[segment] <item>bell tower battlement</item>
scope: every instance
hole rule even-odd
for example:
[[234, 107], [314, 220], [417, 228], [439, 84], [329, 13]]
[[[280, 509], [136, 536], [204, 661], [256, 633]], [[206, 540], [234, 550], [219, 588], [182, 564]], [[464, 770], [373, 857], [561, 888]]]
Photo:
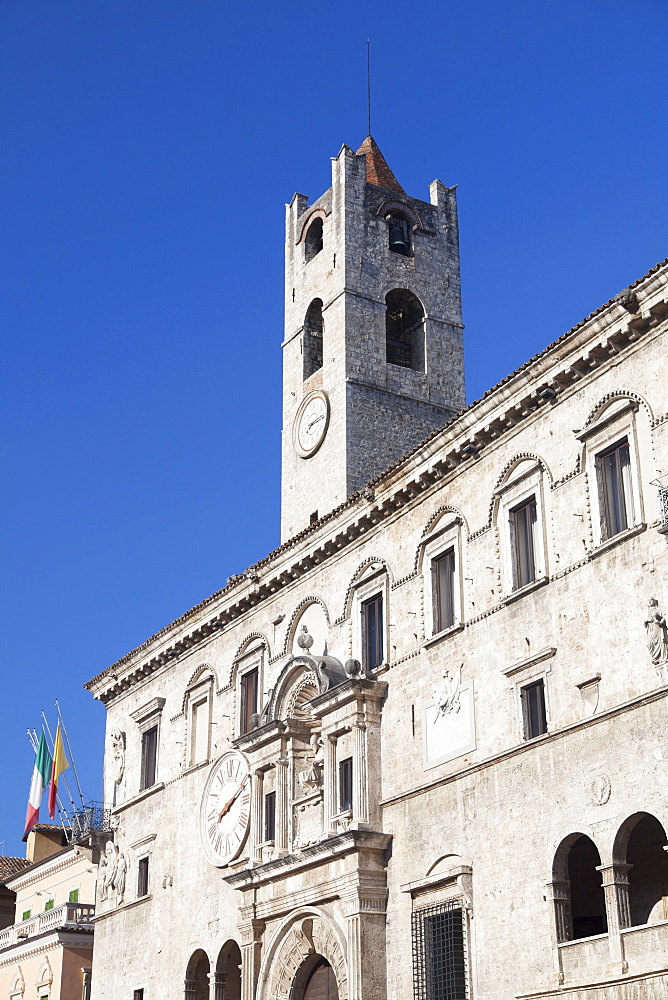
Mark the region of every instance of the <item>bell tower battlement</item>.
[[374, 140], [369, 136], [356, 153], [345, 144], [332, 163], [332, 187], [309, 206], [307, 198], [297, 193], [286, 208], [285, 291], [285, 337], [283, 346], [282, 541], [305, 528], [314, 515], [323, 516], [406, 453], [465, 404], [456, 192], [436, 179], [430, 186], [430, 203], [409, 197], [395, 178]]

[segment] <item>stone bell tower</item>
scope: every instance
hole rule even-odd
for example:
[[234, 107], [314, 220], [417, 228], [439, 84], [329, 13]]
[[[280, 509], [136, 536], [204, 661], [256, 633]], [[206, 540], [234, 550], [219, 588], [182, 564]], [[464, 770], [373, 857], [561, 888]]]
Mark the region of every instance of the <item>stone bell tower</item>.
[[356, 153], [345, 144], [332, 163], [332, 187], [313, 203], [298, 193], [287, 207], [285, 266], [285, 328], [283, 371], [282, 541], [294, 535], [341, 503], [439, 427], [465, 404], [456, 192], [436, 179], [430, 186], [430, 203], [409, 197], [394, 176], [373, 138], [369, 136]]

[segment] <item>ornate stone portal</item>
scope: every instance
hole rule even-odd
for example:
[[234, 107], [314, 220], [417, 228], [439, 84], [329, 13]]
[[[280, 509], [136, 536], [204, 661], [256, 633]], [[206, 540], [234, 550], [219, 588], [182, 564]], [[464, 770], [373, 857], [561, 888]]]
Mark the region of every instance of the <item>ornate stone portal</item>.
[[325, 958], [332, 968], [337, 984], [339, 1000], [349, 1000], [347, 968], [343, 945], [330, 922], [321, 915], [314, 912], [306, 916], [295, 916], [278, 930], [269, 948], [261, 970], [257, 1000], [284, 1000], [288, 997], [299, 995], [299, 990], [305, 986], [308, 976], [320, 957]]

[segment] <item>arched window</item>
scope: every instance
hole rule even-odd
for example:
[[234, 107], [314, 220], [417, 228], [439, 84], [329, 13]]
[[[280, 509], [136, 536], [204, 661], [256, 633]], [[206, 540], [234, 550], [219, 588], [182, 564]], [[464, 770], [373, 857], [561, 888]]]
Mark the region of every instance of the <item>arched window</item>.
[[[665, 849], [667, 841], [665, 829], [655, 817], [645, 812], [630, 818], [622, 827], [618, 836], [618, 846], [614, 854], [625, 856], [625, 864], [631, 866], [628, 872], [630, 925], [635, 926], [657, 922], [668, 918], [668, 854]], [[624, 855], [624, 840], [626, 847]]]
[[317, 216], [309, 226], [304, 239], [305, 249], [305, 258], [307, 262], [313, 259], [323, 248], [323, 219]]
[[553, 875], [556, 883], [564, 887], [559, 899], [560, 911], [557, 915], [558, 936], [560, 941], [576, 939], [607, 933], [607, 920], [601, 872], [597, 870], [601, 863], [599, 852], [592, 840], [584, 834], [573, 834], [562, 843], [555, 856]]
[[388, 363], [402, 367], [424, 371], [424, 311], [420, 302], [415, 295], [405, 289], [394, 289], [386, 295], [386, 359]]
[[324, 327], [322, 310], [323, 304], [321, 299], [314, 299], [309, 306], [304, 322], [303, 345], [303, 378], [306, 379], [320, 369], [323, 364], [323, 331]]
[[[235, 941], [231, 940], [224, 945], [219, 954], [216, 965], [216, 986], [222, 987], [224, 1000], [241, 1000], [241, 966], [242, 960], [239, 945]], [[214, 994], [218, 996], [218, 989]]]
[[412, 249], [409, 223], [399, 214], [394, 213], [387, 216], [388, 230], [388, 246], [391, 251], [406, 256], [412, 256]]

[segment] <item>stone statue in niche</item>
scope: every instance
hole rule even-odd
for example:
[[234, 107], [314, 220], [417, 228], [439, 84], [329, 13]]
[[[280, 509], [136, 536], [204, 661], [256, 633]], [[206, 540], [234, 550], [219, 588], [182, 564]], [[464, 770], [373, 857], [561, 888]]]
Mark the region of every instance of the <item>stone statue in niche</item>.
[[324, 764], [324, 747], [322, 738], [319, 733], [312, 733], [310, 744], [311, 752], [313, 755], [309, 766], [300, 772], [297, 779], [300, 786], [304, 793], [308, 793], [322, 786], [322, 775]]
[[120, 785], [124, 774], [126, 741], [125, 733], [117, 728], [113, 728], [110, 733], [112, 764], [112, 774], [113, 780], [116, 785]]
[[646, 639], [648, 649], [653, 663], [657, 668], [662, 677], [668, 661], [668, 641], [666, 621], [658, 606], [658, 601], [652, 597], [648, 602], [648, 611], [645, 619]]
[[442, 716], [446, 716], [453, 712], [458, 713], [461, 707], [460, 693], [461, 683], [461, 676], [463, 664], [461, 664], [455, 676], [451, 678], [447, 669], [444, 670], [443, 677], [441, 682], [438, 687], [434, 687], [434, 696], [437, 706], [437, 711], [434, 718], [434, 723]]
[[[128, 864], [126, 856], [119, 849], [113, 840], [108, 840], [105, 846], [104, 852], [101, 857], [98, 874], [99, 898], [104, 901], [111, 901], [115, 898], [116, 905], [120, 905], [124, 899]], [[118, 829], [116, 825], [115, 836], [118, 836]]]

